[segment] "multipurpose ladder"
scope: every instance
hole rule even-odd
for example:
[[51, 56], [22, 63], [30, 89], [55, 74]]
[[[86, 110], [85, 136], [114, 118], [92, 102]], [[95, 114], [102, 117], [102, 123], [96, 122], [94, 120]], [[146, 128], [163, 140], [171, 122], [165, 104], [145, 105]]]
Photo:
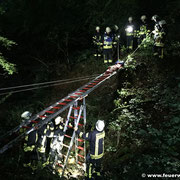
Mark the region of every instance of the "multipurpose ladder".
[[[69, 138], [70, 140], [70, 144], [66, 145], [62, 142], [61, 146], [65, 147], [68, 149], [65, 156], [64, 154], [65, 159], [63, 163], [58, 165], [63, 168], [63, 172], [62, 175], [64, 174], [64, 170], [65, 170], [68, 158], [73, 145], [74, 140], [75, 138], [75, 151], [76, 161], [77, 163], [82, 165], [85, 160], [85, 144], [83, 140], [76, 137], [74, 129], [71, 131], [73, 131], [72, 136], [70, 136], [66, 134], [67, 130], [67, 128], [73, 128], [68, 123], [74, 119], [74, 125], [75, 127], [80, 126], [82, 126], [85, 133], [86, 115], [85, 97], [87, 96], [87, 95], [98, 87], [104, 82], [110, 78], [118, 72], [116, 71], [122, 68], [123, 68], [123, 64], [119, 64], [117, 68], [107, 69], [105, 72], [98, 76], [93, 80], [71, 93], [67, 96], [48, 107], [42, 111], [31, 117], [28, 121], [24, 122], [10, 131], [5, 135], [0, 138], [1, 139], [0, 146], [1, 146], [0, 153], [4, 152], [10, 148], [16, 143], [22, 139], [28, 134], [33, 131], [36, 130], [40, 129], [41, 127], [57, 117], [58, 116], [63, 112], [69, 108], [67, 119], [65, 123], [64, 129], [64, 133], [63, 142], [65, 138]], [[27, 128], [25, 132], [21, 134], [18, 133], [21, 127], [23, 127]], [[83, 127], [82, 124], [78, 121], [81, 121], [82, 118], [84, 121]], [[78, 151], [84, 151], [84, 154], [78, 153]], [[77, 145], [83, 143], [84, 147]], [[82, 101], [81, 106], [77, 105], [81, 101]], [[78, 159], [84, 159], [83, 163]], [[73, 109], [74, 113], [74, 116], [71, 115]], [[29, 125], [33, 123], [34, 127]]]

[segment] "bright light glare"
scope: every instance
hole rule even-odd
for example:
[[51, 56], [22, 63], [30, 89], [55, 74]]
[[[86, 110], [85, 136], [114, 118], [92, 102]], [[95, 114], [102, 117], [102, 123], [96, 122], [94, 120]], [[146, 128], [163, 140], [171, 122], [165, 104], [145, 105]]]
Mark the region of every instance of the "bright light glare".
[[128, 32], [132, 32], [133, 31], [133, 27], [132, 26], [128, 26], [127, 29]]

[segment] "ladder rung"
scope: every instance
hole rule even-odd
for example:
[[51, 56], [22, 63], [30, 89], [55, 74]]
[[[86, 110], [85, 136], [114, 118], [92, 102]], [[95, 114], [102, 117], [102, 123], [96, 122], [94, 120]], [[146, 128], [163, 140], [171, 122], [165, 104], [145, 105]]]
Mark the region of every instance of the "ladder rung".
[[73, 100], [70, 99], [66, 99], [63, 101], [69, 102]]
[[80, 146], [77, 147], [77, 148], [83, 151], [84, 151], [84, 148]]
[[67, 127], [72, 128], [73, 128], [73, 126], [67, 125]]
[[46, 113], [50, 113], [51, 114], [55, 112], [53, 111], [46, 111]]
[[92, 85], [96, 85], [98, 83], [91, 83]]
[[81, 93], [75, 93], [73, 94], [79, 95], [83, 94]]
[[79, 164], [82, 166], [83, 164], [83, 162], [82, 164], [79, 160], [78, 163]]
[[76, 98], [78, 96], [70, 96], [70, 98]]
[[22, 128], [29, 129], [31, 127], [27, 126], [22, 126]]
[[38, 121], [33, 120], [30, 122], [34, 123], [38, 123]]
[[61, 107], [53, 107], [53, 109], [61, 109]]
[[95, 85], [89, 85], [86, 87], [93, 87]]
[[75, 119], [77, 119], [77, 117], [70, 116], [70, 118]]
[[85, 126], [82, 124], [78, 123], [79, 126]]
[[59, 163], [56, 164], [60, 167], [64, 167], [65, 166]]
[[64, 136], [69, 138], [73, 138], [70, 136], [65, 134]]
[[65, 144], [62, 144], [64, 147], [69, 148], [69, 146]]
[[85, 157], [79, 154], [77, 154], [78, 156], [84, 159], [85, 159]]
[[81, 108], [79, 107], [73, 107], [73, 109], [78, 110]]
[[86, 90], [79, 90], [79, 92], [86, 92]]
[[85, 142], [83, 141], [85, 140], [81, 139], [78, 138], [79, 143], [80, 142]]
[[84, 88], [82, 88], [87, 90], [91, 88], [87, 88], [87, 86]]
[[98, 83], [101, 81], [97, 80], [93, 82]]
[[46, 118], [48, 116], [43, 115], [39, 115], [39, 118]]
[[58, 103], [61, 105], [68, 105], [65, 103]]

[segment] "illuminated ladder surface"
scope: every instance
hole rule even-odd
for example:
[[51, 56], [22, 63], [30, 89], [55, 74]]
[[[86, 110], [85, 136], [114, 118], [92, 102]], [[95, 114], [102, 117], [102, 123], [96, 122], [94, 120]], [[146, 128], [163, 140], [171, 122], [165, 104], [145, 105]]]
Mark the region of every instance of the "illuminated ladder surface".
[[[48, 107], [42, 111], [33, 116], [26, 122], [21, 124], [12, 131], [10, 131], [9, 135], [11, 135], [16, 132], [22, 127], [26, 127], [28, 129], [24, 133], [17, 136], [12, 140], [8, 143], [1, 147], [0, 152], [1, 153], [5, 152], [5, 151], [13, 146], [16, 142], [20, 140], [27, 134], [28, 134], [34, 130], [40, 129], [42, 126], [46, 124], [50, 121], [55, 118], [64, 111], [76, 102], [81, 99], [82, 99], [108, 79], [110, 78], [118, 72], [114, 70], [115, 71], [109, 72], [111, 71], [106, 71], [102, 74], [97, 77], [93, 80], [71, 93], [67, 96], [55, 103]], [[32, 127], [28, 127], [28, 126], [30, 123], [34, 123], [34, 126]], [[119, 69], [120, 69], [124, 66], [122, 64]]]

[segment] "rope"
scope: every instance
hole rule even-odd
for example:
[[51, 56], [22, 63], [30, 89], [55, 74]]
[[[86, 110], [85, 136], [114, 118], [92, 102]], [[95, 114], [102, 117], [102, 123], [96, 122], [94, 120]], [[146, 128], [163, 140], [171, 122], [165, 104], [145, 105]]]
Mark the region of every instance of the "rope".
[[75, 80], [67, 81], [68, 82], [57, 83], [49, 85], [42, 86], [40, 87], [36, 87], [24, 89], [13, 91], [6, 92], [2, 93], [0, 93], [0, 97], [1, 95], [12, 94], [22, 92], [34, 90], [48, 87], [56, 86], [66, 84], [68, 84], [81, 81], [87, 80], [97, 77], [94, 75], [92, 76], [90, 76], [88, 77]]
[[81, 77], [76, 78], [72, 79], [74, 78], [61, 80], [51, 81], [47, 82], [37, 83], [26, 85], [16, 86], [12, 87], [0, 88], [0, 91], [12, 89], [22, 88], [32, 86], [36, 86], [41, 85], [54, 83], [66, 81], [79, 79], [84, 78], [91, 77], [92, 76], [96, 76], [99, 74], [92, 74], [94, 75]]

